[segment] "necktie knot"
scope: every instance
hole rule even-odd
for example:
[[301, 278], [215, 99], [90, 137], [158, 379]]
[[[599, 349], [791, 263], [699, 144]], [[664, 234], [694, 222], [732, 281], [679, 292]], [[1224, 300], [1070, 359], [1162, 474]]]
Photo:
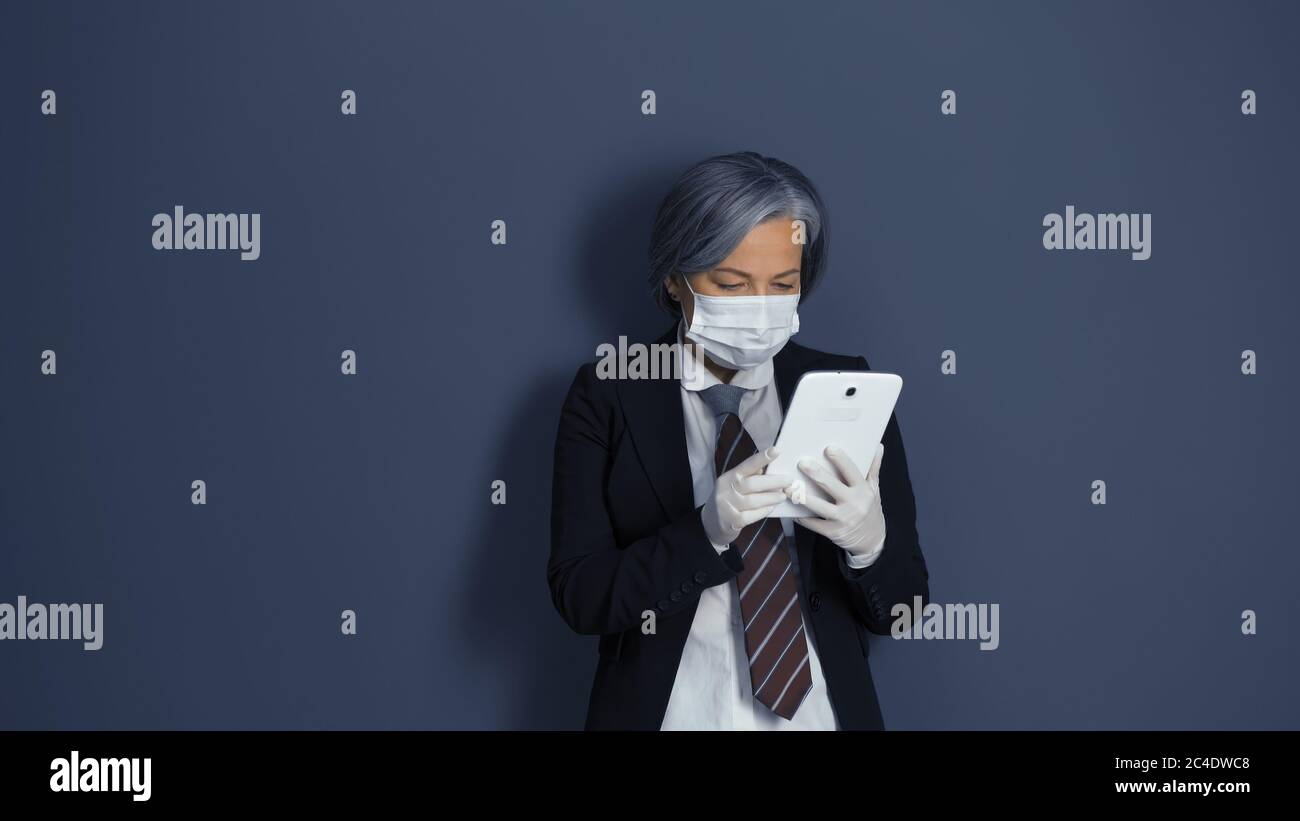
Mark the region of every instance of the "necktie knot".
[[746, 389], [730, 384], [717, 384], [700, 391], [700, 397], [716, 416], [724, 416], [729, 413], [738, 416], [739, 404]]

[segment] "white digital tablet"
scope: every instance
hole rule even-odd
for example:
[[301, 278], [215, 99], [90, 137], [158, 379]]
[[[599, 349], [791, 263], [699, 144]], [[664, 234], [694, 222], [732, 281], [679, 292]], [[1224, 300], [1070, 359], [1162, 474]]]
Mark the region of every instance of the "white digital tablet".
[[[765, 473], [789, 475], [802, 485], [796, 485], [793, 498], [798, 499], [801, 492], [828, 501], [827, 495], [798, 468], [797, 463], [805, 458], [820, 464], [833, 475], [838, 475], [837, 469], [825, 458], [824, 449], [833, 443], [847, 452], [864, 477], [870, 466], [901, 391], [902, 379], [896, 374], [865, 371], [813, 371], [804, 374], [798, 382], [775, 443], [779, 454], [767, 468]], [[794, 518], [814, 515], [807, 507], [787, 499], [775, 507], [770, 517]]]

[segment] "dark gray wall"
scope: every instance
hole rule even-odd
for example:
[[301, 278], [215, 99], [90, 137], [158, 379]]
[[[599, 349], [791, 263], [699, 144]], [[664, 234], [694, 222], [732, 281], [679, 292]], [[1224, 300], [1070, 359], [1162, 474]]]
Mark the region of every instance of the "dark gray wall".
[[[1297, 11], [1284, 3], [519, 3], [6, 4], [0, 27], [3, 273], [0, 282], [0, 598], [105, 603], [105, 648], [93, 653], [67, 642], [0, 642], [0, 728], [528, 728], [581, 726], [596, 642], [570, 634], [552, 608], [545, 583], [551, 452], [559, 405], [575, 368], [603, 341], [667, 328], [643, 292], [644, 253], [652, 214], [673, 176], [705, 155], [750, 148], [794, 162], [823, 189], [834, 225], [829, 278], [802, 311], [802, 344], [857, 355], [906, 379], [900, 410], [936, 601], [1000, 603], [1001, 649], [982, 653], [973, 642], [876, 642], [872, 656], [887, 723], [894, 728], [1297, 728], [1296, 351]], [[152, 250], [150, 217], [177, 204], [194, 210], [262, 213], [262, 257]], [[1043, 250], [1042, 217], [1065, 209], [1153, 213], [1153, 257]], [[359, 352], [360, 374], [345, 379], [337, 369], [342, 348]], [[342, 609], [359, 611], [359, 636], [339, 635]], [[339, 114], [341, 89], [359, 92], [358, 116]], [[958, 91], [958, 116], [939, 115], [940, 91]], [[489, 244], [489, 223], [508, 220], [509, 245]], [[58, 115], [39, 116], [39, 93], [58, 91]], [[508, 481], [508, 505], [489, 505], [489, 483]], [[958, 375], [939, 374], [941, 350], [958, 351]], [[1259, 93], [1259, 115], [1239, 113], [1243, 88]], [[1258, 611], [1259, 635], [1240, 635], [1242, 610]], [[58, 351], [58, 376], [38, 372], [43, 349]], [[194, 478], [209, 483], [207, 507], [189, 504]], [[1259, 352], [1259, 374], [1239, 373], [1244, 348]], [[1108, 505], [1089, 504], [1092, 480], [1108, 482]], [[639, 113], [644, 88], [658, 92], [657, 116]]]

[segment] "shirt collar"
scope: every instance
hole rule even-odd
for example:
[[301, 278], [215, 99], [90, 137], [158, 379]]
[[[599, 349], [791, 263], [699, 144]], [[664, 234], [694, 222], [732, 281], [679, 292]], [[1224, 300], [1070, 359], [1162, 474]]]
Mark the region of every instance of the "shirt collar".
[[[699, 391], [714, 385], [722, 384], [712, 372], [701, 364], [691, 363], [690, 367], [685, 366], [683, 359], [685, 355], [685, 331], [684, 320], [680, 320], [677, 329], [677, 355], [682, 387], [692, 391]], [[773, 360], [770, 358], [751, 368], [736, 371], [729, 384], [748, 390], [760, 389], [770, 384], [773, 380]]]

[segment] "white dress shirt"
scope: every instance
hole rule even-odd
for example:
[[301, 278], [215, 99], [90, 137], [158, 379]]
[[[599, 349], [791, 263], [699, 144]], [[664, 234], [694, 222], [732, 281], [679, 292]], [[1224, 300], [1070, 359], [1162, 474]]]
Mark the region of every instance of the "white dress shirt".
[[[812, 688], [791, 720], [782, 719], [753, 697], [736, 581], [732, 580], [703, 590], [684, 649], [661, 730], [835, 730], [838, 726], [819, 661], [812, 621], [801, 594], [800, 603], [807, 636]], [[715, 483], [716, 419], [698, 392], [720, 381], [704, 367], [682, 368], [681, 397], [689, 462], [693, 480], [695, 506], [702, 506], [711, 496]], [[729, 384], [747, 389], [739, 404], [739, 418], [759, 451], [772, 446], [783, 418], [771, 359], [755, 367], [735, 373]], [[802, 590], [792, 519], [784, 519], [785, 544], [797, 582]], [[878, 553], [864, 559], [848, 556], [853, 567], [869, 567]], [[714, 544], [719, 553], [728, 548]], [[679, 323], [678, 340], [682, 341], [682, 329]]]

